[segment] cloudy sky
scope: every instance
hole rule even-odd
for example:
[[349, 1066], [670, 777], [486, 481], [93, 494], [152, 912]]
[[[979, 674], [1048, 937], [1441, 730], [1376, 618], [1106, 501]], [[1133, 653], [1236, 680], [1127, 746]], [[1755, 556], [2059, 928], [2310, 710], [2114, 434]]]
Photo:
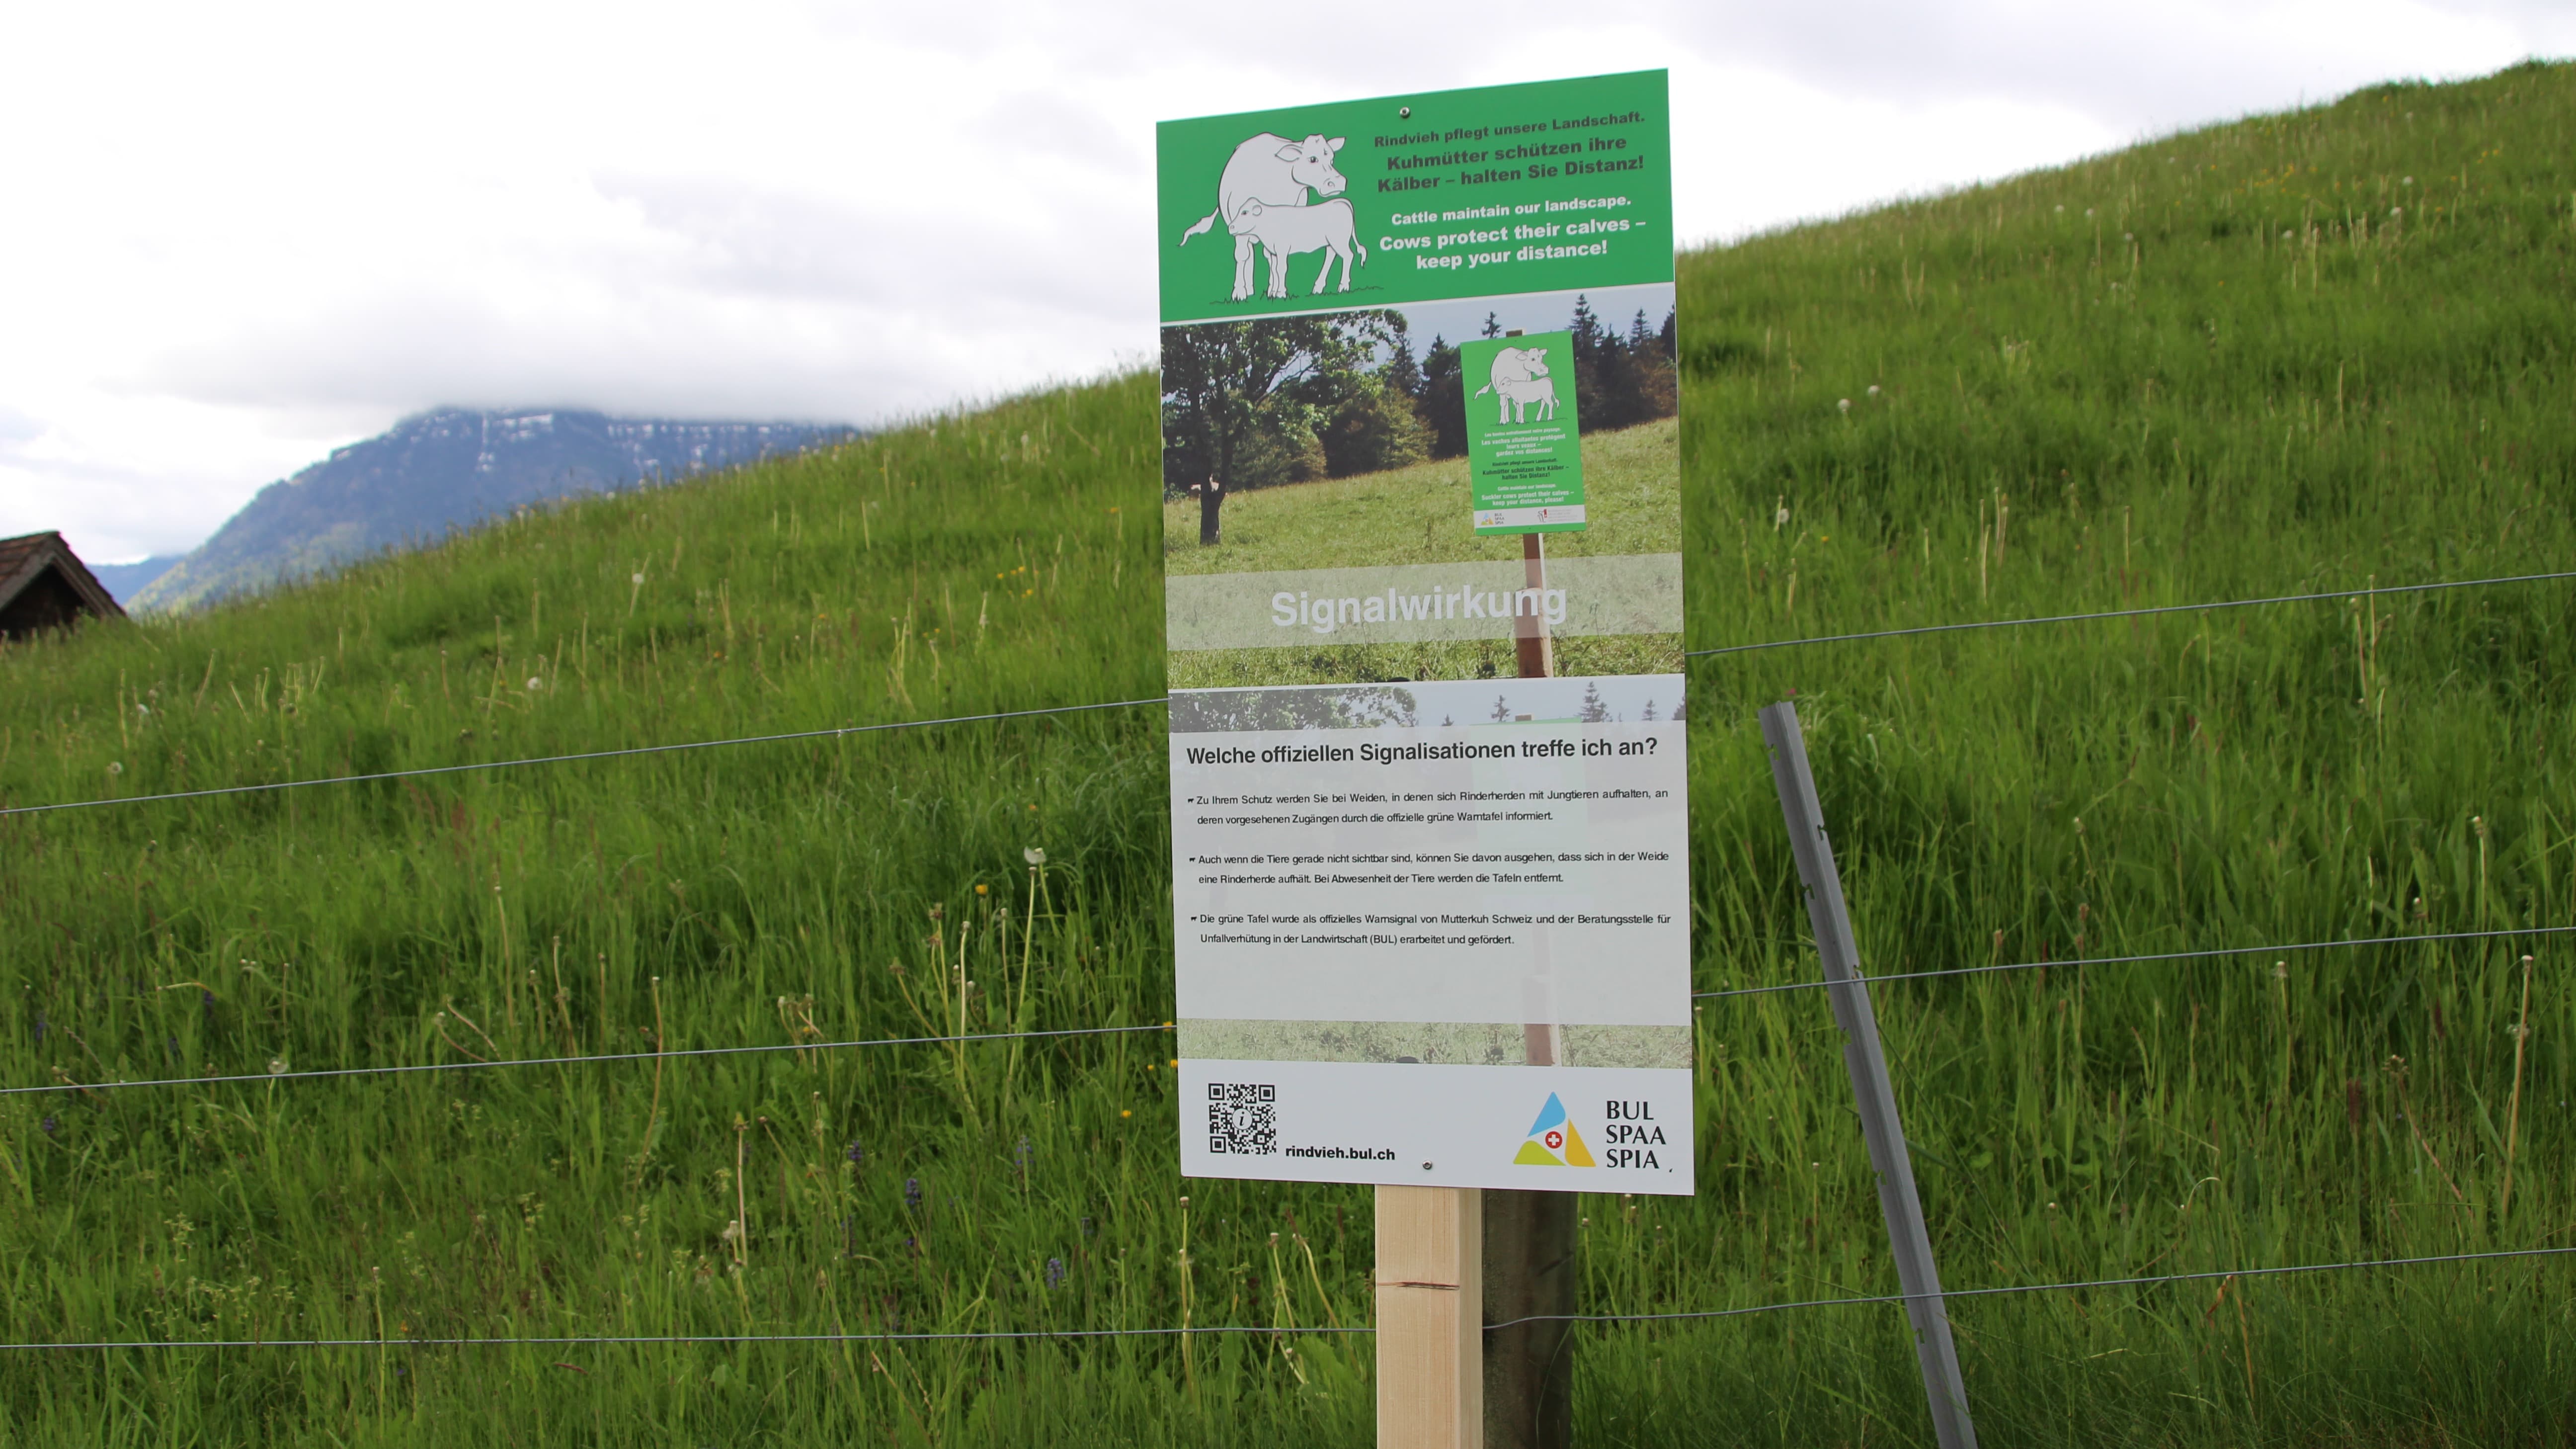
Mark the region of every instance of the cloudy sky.
[[1711, 240], [2061, 161], [2164, 131], [2319, 99], [2388, 77], [2457, 77], [2576, 50], [2576, 13], [2529, 0], [2169, 0], [2157, 5], [2001, 0], [1849, 0], [1831, 7], [1739, 0], [1613, 5], [1056, 5], [521, 3], [416, 5], [12, 5], [0, 8], [0, 133], [8, 204], [0, 231], [0, 535], [56, 527], [98, 561], [192, 547], [262, 485], [422, 407], [571, 405], [664, 415], [879, 420], [1140, 359], [1152, 343], [1152, 121], [1267, 105], [1662, 66], [1673, 70], [1681, 233]]

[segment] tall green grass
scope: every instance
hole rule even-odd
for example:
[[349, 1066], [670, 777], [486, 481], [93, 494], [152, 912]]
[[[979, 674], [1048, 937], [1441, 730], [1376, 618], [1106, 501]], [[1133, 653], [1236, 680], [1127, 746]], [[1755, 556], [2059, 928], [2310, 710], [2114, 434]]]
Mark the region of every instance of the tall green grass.
[[[1177, 1179], [1166, 1037], [1129, 1035], [0, 1098], [0, 1338], [382, 1338], [385, 1347], [0, 1354], [0, 1414], [23, 1443], [1366, 1442], [1369, 1340], [1230, 1338], [446, 1349], [404, 1339], [1365, 1323], [1370, 1252], [1364, 1192]], [[1684, 258], [1685, 460], [1696, 648], [1876, 628], [2557, 569], [2569, 555], [2570, 70], [2530, 66], [2461, 87], [2399, 87]], [[1159, 1024], [1170, 1003], [1161, 719], [1145, 709], [0, 819], [0, 1080], [23, 1084], [1032, 1028]], [[1814, 975], [1752, 711], [1795, 691], [1873, 970], [2576, 922], [2567, 774], [2571, 596], [2565, 583], [1726, 655], [1697, 665], [1692, 702], [1698, 979], [1705, 990]], [[1152, 382], [1131, 375], [708, 482], [537, 514], [240, 608], [0, 649], [0, 796], [14, 805], [1154, 695], [1162, 688]], [[1882, 987], [1876, 995], [1946, 1281], [1970, 1287], [2573, 1242], [2569, 948], [2545, 939], [2100, 966]], [[1960, 1301], [1953, 1310], [1980, 1430], [1996, 1444], [2552, 1444], [2570, 1438], [2571, 1270], [2547, 1259]], [[1825, 1003], [1798, 991], [1705, 1003], [1700, 1196], [1585, 1200], [1588, 1311], [1713, 1309], [1891, 1291], [1882, 1230]], [[1882, 1305], [1583, 1330], [1576, 1370], [1586, 1443], [1928, 1443], [1900, 1313]], [[2516, 1096], [2523, 949], [2536, 957]]]

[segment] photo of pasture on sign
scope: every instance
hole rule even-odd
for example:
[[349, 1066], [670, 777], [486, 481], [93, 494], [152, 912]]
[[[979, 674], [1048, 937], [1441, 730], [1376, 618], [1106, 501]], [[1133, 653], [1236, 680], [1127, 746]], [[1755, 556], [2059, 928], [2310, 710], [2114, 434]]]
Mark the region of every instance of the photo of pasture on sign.
[[[1680, 670], [1679, 562], [1681, 521], [1673, 291], [1669, 283], [1454, 300], [1166, 326], [1162, 337], [1165, 539], [1172, 682], [1178, 689], [1510, 676], [1518, 619], [1543, 622], [1564, 675], [1661, 674]], [[1531, 594], [1527, 536], [1543, 535], [1545, 586]]]

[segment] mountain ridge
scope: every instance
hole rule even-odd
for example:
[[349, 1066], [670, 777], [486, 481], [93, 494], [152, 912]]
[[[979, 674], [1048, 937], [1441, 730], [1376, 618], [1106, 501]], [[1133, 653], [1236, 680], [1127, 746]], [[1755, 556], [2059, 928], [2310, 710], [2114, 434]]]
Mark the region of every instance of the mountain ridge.
[[185, 611], [326, 572], [376, 553], [427, 543], [495, 516], [567, 497], [677, 480], [853, 438], [858, 432], [845, 426], [785, 422], [697, 421], [620, 417], [585, 409], [482, 410], [448, 407], [415, 414], [374, 437], [336, 449], [322, 460], [265, 487], [210, 538], [134, 591], [128, 606], [143, 612]]

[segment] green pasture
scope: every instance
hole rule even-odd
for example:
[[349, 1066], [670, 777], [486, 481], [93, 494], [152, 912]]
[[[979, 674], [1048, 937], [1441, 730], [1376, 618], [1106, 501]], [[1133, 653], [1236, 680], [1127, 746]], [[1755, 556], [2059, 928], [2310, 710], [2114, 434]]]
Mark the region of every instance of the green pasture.
[[[0, 1097], [0, 1341], [351, 1339], [354, 1348], [0, 1349], [0, 1421], [11, 1444], [1366, 1444], [1373, 1383], [1368, 1318], [1368, 1194], [1176, 1177], [1162, 719], [1136, 708], [0, 818], [0, 1084], [57, 1090]], [[2570, 581], [2358, 598], [2361, 586], [2576, 568], [2569, 264], [2576, 256], [2576, 74], [2532, 65], [2459, 86], [2396, 86], [1682, 258], [1685, 480], [1694, 649], [1920, 625], [2315, 591], [2316, 603], [1725, 654], [1691, 664], [1697, 977], [1704, 990], [1815, 976], [1753, 710], [1795, 693], [1869, 964], [1879, 971], [2576, 923]], [[1371, 562], [1293, 543], [1282, 519], [1312, 496], [1334, 547], [1413, 550], [1463, 482], [1372, 501], [1360, 479], [1229, 500], [1225, 548], [1199, 552], [1193, 513], [1156, 520], [1156, 386], [1129, 374], [713, 480], [567, 506], [245, 605], [0, 648], [0, 803], [15, 806], [1159, 696], [1161, 570]], [[1879, 987], [1877, 1004], [1946, 1282], [1958, 1289], [2576, 1243], [2576, 1005], [2564, 936], [2108, 964]], [[2576, 1435], [2576, 1265], [2535, 1259], [1958, 1300], [1954, 1314], [1980, 1434], [1990, 1445], [2551, 1445]], [[1587, 1312], [1698, 1311], [1892, 1292], [1895, 1282], [1826, 1004], [1794, 991], [1703, 1004], [1698, 1197], [1584, 1200]], [[1578, 1437], [1610, 1445], [1929, 1443], [1901, 1313], [1883, 1304], [1577, 1330]], [[1249, 1337], [432, 1347], [424, 1339], [1159, 1328], [1276, 1327]], [[386, 1077], [201, 1084], [204, 1076], [538, 1056], [559, 1064]], [[1147, 1031], [955, 1047], [816, 1047], [850, 1039], [1105, 1025]]]
[[[1187, 496], [1163, 505], [1163, 566], [1172, 574], [1205, 574], [1438, 563], [1521, 557], [1521, 536], [1477, 536], [1472, 529], [1466, 457], [1460, 456], [1377, 473], [1243, 491], [1227, 496], [1221, 506], [1220, 544], [1200, 545], [1199, 501]], [[1549, 553], [1562, 556], [1672, 553], [1682, 548], [1681, 511], [1676, 505], [1679, 420], [1670, 418], [1583, 437], [1585, 498], [1590, 528], [1547, 536]]]
[[[1244, 491], [1224, 500], [1220, 544], [1199, 544], [1199, 502], [1191, 497], [1164, 503], [1164, 567], [1177, 575], [1518, 559], [1523, 545], [1519, 535], [1478, 537], [1472, 530], [1466, 458], [1460, 456], [1372, 474]], [[1680, 552], [1682, 516], [1677, 503], [1678, 418], [1583, 437], [1588, 529], [1546, 536], [1551, 557]], [[1487, 678], [1516, 672], [1512, 640], [1488, 641], [1440, 641], [1403, 644], [1312, 644], [1293, 647], [1187, 651], [1169, 660], [1170, 686], [1179, 689], [1353, 681]], [[1555, 641], [1560, 674], [1675, 673], [1681, 668], [1679, 636], [1571, 637]]]

